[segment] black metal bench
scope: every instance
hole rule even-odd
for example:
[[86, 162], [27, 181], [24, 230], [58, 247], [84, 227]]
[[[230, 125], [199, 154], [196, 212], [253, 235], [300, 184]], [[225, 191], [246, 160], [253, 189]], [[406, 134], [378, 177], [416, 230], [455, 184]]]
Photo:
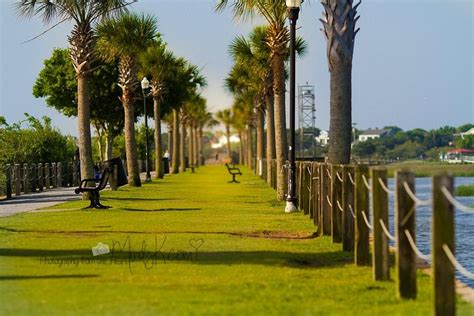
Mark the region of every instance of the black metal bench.
[[105, 168], [102, 173], [98, 182], [94, 187], [89, 187], [84, 185], [90, 182], [96, 182], [96, 179], [85, 179], [81, 180], [79, 187], [75, 189], [75, 193], [78, 194], [86, 192], [90, 192], [90, 198], [91, 204], [86, 208], [105, 209], [111, 208], [109, 206], [105, 206], [100, 203], [100, 196], [99, 191], [105, 189], [109, 177], [112, 172], [110, 168]]
[[227, 162], [225, 165], [226, 166], [228, 171], [231, 176], [232, 174], [232, 180], [228, 182], [231, 183], [240, 183], [235, 179], [236, 175], [242, 175], [242, 174], [239, 168], [235, 167], [235, 164], [232, 168]]

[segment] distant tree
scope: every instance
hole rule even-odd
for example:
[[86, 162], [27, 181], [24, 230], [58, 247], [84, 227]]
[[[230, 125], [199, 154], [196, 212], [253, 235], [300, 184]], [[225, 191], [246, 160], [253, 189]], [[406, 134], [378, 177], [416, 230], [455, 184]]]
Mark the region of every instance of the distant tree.
[[217, 120], [224, 124], [226, 132], [227, 144], [227, 150], [228, 158], [232, 158], [231, 154], [230, 135], [230, 128], [233, 123], [233, 115], [231, 110], [229, 109], [223, 109], [225, 110], [217, 111], [216, 116]]
[[353, 153], [360, 158], [371, 158], [375, 153], [377, 148], [373, 140], [366, 140], [368, 141], [360, 142], [356, 143], [353, 147]]
[[457, 138], [455, 142], [457, 148], [461, 148], [474, 150], [474, 135], [466, 135], [462, 138]]
[[466, 124], [460, 126], [456, 129], [458, 133], [463, 133], [471, 129], [472, 128], [474, 128], [474, 124], [470, 123]]

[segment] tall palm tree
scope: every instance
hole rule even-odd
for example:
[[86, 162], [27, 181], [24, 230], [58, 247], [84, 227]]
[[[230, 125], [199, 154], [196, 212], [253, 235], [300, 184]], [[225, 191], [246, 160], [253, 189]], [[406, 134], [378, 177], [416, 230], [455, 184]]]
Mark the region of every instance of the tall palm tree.
[[130, 13], [126, 13], [115, 18], [106, 20], [99, 24], [97, 28], [98, 39], [97, 46], [99, 54], [106, 60], [114, 60], [119, 59], [119, 85], [122, 90], [121, 101], [124, 109], [125, 125], [125, 138], [128, 178], [129, 185], [134, 186], [140, 186], [141, 184], [138, 166], [134, 124], [135, 120], [134, 101], [136, 97], [135, 91], [139, 84], [137, 77], [137, 62], [138, 54], [146, 49], [158, 36], [156, 18], [149, 15], [139, 15]]
[[321, 2], [324, 8], [323, 19], [319, 20], [323, 23], [323, 32], [327, 40], [327, 53], [330, 75], [330, 115], [329, 148], [328, 157], [330, 163], [337, 164], [344, 164], [350, 162], [352, 131], [352, 63], [355, 37], [359, 29], [356, 29], [356, 23], [359, 18], [357, 15], [357, 9], [361, 2], [354, 5], [354, 0], [322, 0]]
[[184, 67], [185, 63], [185, 59], [175, 57], [173, 53], [167, 49], [165, 44], [160, 41], [154, 41], [139, 57], [141, 71], [141, 75], [146, 76], [150, 76], [150, 82], [151, 94], [153, 98], [154, 108], [154, 114], [155, 128], [154, 133], [155, 151], [156, 173], [156, 178], [163, 178], [164, 175], [161, 130], [161, 118], [162, 110], [160, 104], [165, 94], [172, 84], [172, 81], [178, 68]]
[[225, 109], [218, 111], [216, 114], [216, 119], [221, 122], [225, 126], [227, 143], [227, 154], [229, 159], [233, 158], [232, 157], [231, 151], [230, 134], [230, 128], [233, 122], [233, 115], [231, 110], [229, 109]]
[[16, 8], [20, 16], [30, 18], [33, 16], [42, 16], [45, 24], [49, 24], [56, 20], [65, 21], [73, 21], [74, 25], [68, 40], [70, 47], [70, 56], [75, 69], [78, 83], [77, 86], [77, 101], [79, 145], [81, 178], [93, 178], [93, 168], [91, 138], [90, 123], [90, 99], [88, 81], [90, 73], [94, 70], [96, 58], [95, 59], [94, 49], [96, 41], [96, 36], [93, 30], [94, 24], [103, 18], [112, 17], [126, 10], [127, 0], [121, 0], [108, 1], [94, 0], [86, 1], [80, 0], [21, 0], [16, 3]]

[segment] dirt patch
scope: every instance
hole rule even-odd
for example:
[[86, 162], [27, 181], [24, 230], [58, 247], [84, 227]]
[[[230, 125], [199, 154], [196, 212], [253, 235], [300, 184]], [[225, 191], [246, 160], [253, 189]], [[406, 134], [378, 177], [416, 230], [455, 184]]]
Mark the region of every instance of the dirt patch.
[[276, 231], [269, 231], [263, 230], [265, 231], [258, 231], [246, 233], [241, 233], [240, 235], [244, 237], [264, 238], [275, 239], [313, 239], [317, 237], [317, 236], [316, 232], [312, 233], [304, 232], [298, 232]]

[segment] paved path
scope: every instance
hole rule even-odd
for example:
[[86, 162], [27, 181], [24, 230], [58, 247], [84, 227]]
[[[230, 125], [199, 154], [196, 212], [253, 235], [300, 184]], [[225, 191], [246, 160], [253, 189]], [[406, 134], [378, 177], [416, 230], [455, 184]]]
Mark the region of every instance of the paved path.
[[39, 193], [24, 194], [5, 201], [0, 201], [0, 217], [10, 216], [18, 213], [35, 211], [39, 209], [56, 205], [68, 201], [78, 199], [81, 197], [74, 193], [74, 188], [57, 188], [59, 189], [49, 190]]

